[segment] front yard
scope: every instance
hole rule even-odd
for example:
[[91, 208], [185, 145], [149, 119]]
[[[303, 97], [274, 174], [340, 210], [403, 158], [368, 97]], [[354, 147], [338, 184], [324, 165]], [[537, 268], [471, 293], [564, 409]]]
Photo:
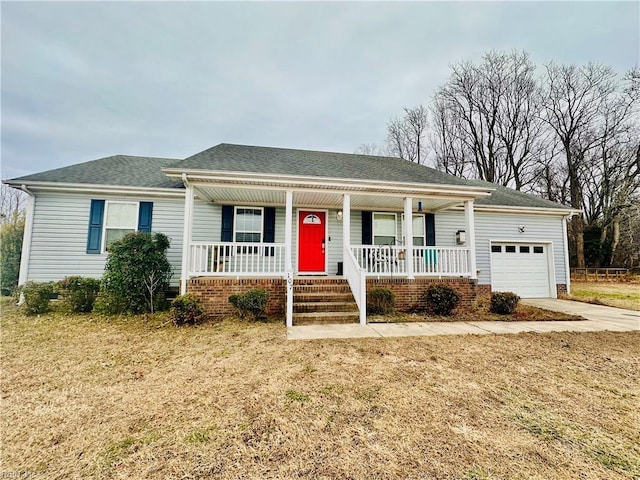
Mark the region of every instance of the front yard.
[[629, 282], [572, 282], [571, 287], [571, 298], [581, 301], [640, 311], [640, 279]]
[[29, 319], [17, 314], [13, 305], [2, 303], [2, 346], [1, 473], [31, 474], [30, 478], [64, 479], [83, 478], [150, 479], [242, 478], [465, 479], [630, 479], [640, 477], [640, 333], [572, 333], [335, 340], [287, 342], [283, 324], [248, 324], [228, 320], [192, 328], [173, 328], [161, 316], [112, 319], [54, 314]]

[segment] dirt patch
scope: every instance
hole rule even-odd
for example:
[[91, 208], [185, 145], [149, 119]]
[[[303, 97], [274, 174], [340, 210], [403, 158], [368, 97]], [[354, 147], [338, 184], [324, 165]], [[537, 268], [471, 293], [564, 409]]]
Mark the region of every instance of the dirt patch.
[[191, 328], [174, 328], [159, 316], [107, 319], [91, 316], [47, 315], [25, 319], [4, 303], [1, 322], [2, 407], [0, 411], [1, 471], [31, 473], [33, 478], [64, 479], [334, 478], [435, 479], [631, 479], [640, 476], [640, 410], [640, 333], [570, 333], [329, 340], [288, 342], [284, 325], [239, 323], [227, 320]]

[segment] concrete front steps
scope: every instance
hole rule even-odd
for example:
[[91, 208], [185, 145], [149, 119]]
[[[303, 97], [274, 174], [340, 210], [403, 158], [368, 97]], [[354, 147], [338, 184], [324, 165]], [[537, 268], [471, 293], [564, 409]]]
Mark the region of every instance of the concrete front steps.
[[351, 324], [359, 322], [359, 311], [347, 282], [341, 278], [295, 278], [293, 290], [293, 325]]

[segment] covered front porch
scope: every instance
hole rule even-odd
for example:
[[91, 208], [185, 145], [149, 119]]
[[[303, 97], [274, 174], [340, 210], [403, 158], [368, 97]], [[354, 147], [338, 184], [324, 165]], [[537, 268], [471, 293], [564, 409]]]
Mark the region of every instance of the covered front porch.
[[[250, 175], [238, 177], [226, 172], [182, 175], [185, 186], [184, 226], [181, 292], [186, 292], [189, 278], [282, 278], [285, 286], [285, 309], [287, 326], [293, 325], [294, 287], [303, 278], [337, 276], [346, 280], [357, 306], [359, 323], [366, 324], [366, 293], [368, 280], [390, 278], [409, 281], [423, 277], [476, 279], [474, 216], [474, 199], [491, 193], [487, 188], [357, 181], [336, 183], [330, 179], [277, 178], [269, 175]], [[453, 212], [460, 229], [438, 231], [434, 216], [444, 211]], [[206, 214], [215, 225], [206, 236], [198, 232]]]

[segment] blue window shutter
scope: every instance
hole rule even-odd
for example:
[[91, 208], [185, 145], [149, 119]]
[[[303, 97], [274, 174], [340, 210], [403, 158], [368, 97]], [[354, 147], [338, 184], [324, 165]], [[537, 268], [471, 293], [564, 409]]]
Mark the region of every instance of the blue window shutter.
[[372, 230], [372, 211], [362, 211], [362, 245], [373, 245]]
[[431, 213], [425, 214], [426, 232], [426, 246], [435, 246], [436, 244], [435, 220], [435, 215]]
[[275, 243], [275, 207], [264, 207], [263, 232], [263, 241], [266, 243]]
[[152, 222], [153, 202], [140, 202], [139, 206], [138, 225], [137, 231], [141, 232], [151, 232]]
[[[268, 243], [275, 243], [275, 207], [264, 207], [263, 230], [263, 242]], [[273, 247], [265, 247], [265, 256], [273, 256], [275, 252]]]
[[102, 229], [105, 204], [105, 200], [100, 200], [92, 199], [91, 202], [89, 220], [87, 246], [86, 253], [91, 254], [101, 254], [102, 238]]
[[221, 237], [221, 241], [226, 242], [233, 242], [233, 227], [234, 207], [229, 205], [222, 205], [222, 220]]

